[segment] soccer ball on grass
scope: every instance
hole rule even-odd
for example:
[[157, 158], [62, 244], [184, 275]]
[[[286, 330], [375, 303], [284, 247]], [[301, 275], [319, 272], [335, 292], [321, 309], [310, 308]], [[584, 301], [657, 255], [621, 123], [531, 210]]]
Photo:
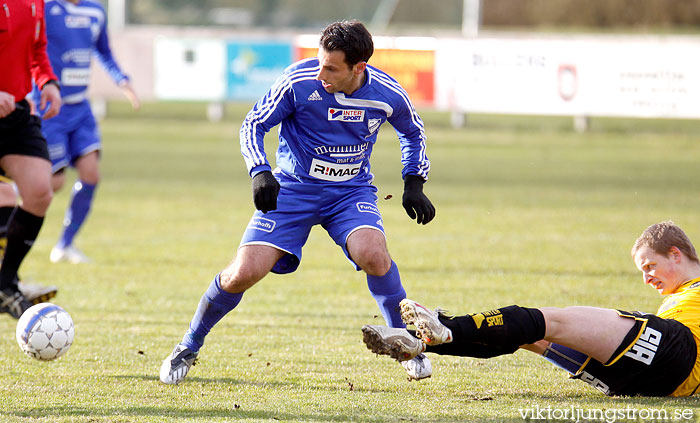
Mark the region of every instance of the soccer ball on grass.
[[16, 330], [16, 339], [23, 352], [37, 360], [48, 361], [58, 358], [65, 354], [73, 343], [74, 335], [74, 326], [71, 316], [61, 307], [51, 303], [40, 303], [26, 310], [19, 319]]

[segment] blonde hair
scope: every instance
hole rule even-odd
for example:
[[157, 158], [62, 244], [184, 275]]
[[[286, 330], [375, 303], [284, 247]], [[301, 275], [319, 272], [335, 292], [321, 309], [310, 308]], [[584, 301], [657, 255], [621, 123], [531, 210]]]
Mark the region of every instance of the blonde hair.
[[691, 241], [681, 228], [676, 225], [673, 221], [664, 221], [650, 226], [642, 233], [636, 241], [630, 252], [634, 257], [638, 250], [645, 246], [650, 248], [658, 254], [667, 256], [671, 248], [675, 246], [690, 260], [700, 264], [697, 253]]

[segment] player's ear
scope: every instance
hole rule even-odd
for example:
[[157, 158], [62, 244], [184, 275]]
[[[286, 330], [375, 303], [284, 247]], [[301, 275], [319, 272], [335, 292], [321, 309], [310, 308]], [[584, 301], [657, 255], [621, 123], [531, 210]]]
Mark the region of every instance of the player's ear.
[[367, 62], [361, 61], [359, 62], [353, 66], [353, 73], [356, 75], [362, 74], [365, 71]]
[[676, 263], [680, 262], [682, 255], [682, 253], [678, 247], [672, 246], [669, 250], [668, 255], [667, 255], [670, 260]]

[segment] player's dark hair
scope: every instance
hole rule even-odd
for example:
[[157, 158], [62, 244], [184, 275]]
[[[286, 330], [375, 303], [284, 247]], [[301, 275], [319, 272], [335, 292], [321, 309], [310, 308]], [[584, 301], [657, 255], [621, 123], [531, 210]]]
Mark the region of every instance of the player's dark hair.
[[659, 255], [667, 256], [671, 248], [675, 246], [688, 258], [696, 263], [700, 263], [697, 253], [691, 241], [681, 228], [671, 221], [664, 221], [650, 226], [644, 231], [636, 241], [631, 251], [632, 257], [636, 254], [638, 250], [645, 246], [650, 248]]
[[329, 25], [322, 31], [319, 46], [328, 52], [335, 51], [343, 51], [345, 55], [345, 62], [351, 67], [362, 61], [367, 62], [373, 54], [374, 49], [372, 36], [363, 24], [358, 21], [353, 20], [347, 21], [335, 22]]

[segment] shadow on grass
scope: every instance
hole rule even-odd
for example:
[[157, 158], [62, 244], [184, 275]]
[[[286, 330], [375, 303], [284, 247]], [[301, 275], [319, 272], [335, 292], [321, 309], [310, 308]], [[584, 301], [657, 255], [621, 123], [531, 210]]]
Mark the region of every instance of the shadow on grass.
[[[243, 380], [223, 377], [217, 378], [208, 378], [193, 376], [189, 376], [181, 386], [200, 384], [216, 384], [235, 385], [265, 387], [281, 387], [285, 388], [298, 386], [298, 381], [280, 382]], [[313, 391], [327, 391], [331, 392], [346, 391], [350, 391], [349, 384], [351, 380], [347, 378], [343, 380], [334, 380], [330, 385], [322, 385], [304, 384], [304, 390]], [[157, 376], [147, 375], [114, 375], [107, 377], [117, 379], [138, 379], [144, 381], [157, 382], [159, 386], [166, 387], [167, 385], [161, 384]], [[397, 389], [372, 388], [370, 389], [352, 384], [352, 392], [381, 393], [388, 393], [397, 392]]]
[[[382, 415], [369, 415], [361, 410], [356, 414], [329, 415], [302, 413], [290, 413], [254, 410], [213, 408], [207, 409], [178, 409], [143, 406], [137, 407], [113, 408], [97, 410], [87, 408], [63, 407], [52, 407], [36, 408], [20, 412], [0, 411], [0, 417], [39, 418], [74, 418], [89, 417], [91, 421], [105, 420], [109, 421], [118, 417], [154, 417], [169, 418], [173, 421], [179, 421], [185, 419], [207, 421], [211, 419], [218, 419], [288, 421], [321, 422], [336, 422], [359, 421], [372, 423], [393, 422], [448, 422], [453, 423], [475, 421], [473, 417], [436, 416], [427, 420], [420, 418], [408, 416]], [[482, 417], [477, 420], [481, 423], [493, 422], [514, 423], [521, 423], [525, 420], [521, 416], [507, 417]]]
[[[241, 408], [208, 408], [198, 409], [165, 407], [161, 408], [152, 406], [95, 409], [82, 407], [59, 407], [42, 407], [21, 411], [8, 411], [0, 410], [0, 420], [3, 420], [1, 416], [31, 418], [68, 418], [73, 417], [110, 418], [130, 416], [149, 417], [169, 417], [176, 421], [183, 419], [201, 419], [207, 421], [214, 418], [257, 419], [264, 419], [284, 421], [309, 421], [313, 422], [344, 421], [354, 420], [359, 416], [345, 415], [330, 416], [326, 415], [278, 413], [270, 411], [248, 410]], [[371, 422], [385, 422], [387, 417], [376, 417], [363, 415], [361, 420]]]
[[[207, 384], [213, 383], [220, 384], [240, 385], [261, 386], [285, 386], [289, 384], [277, 382], [258, 381], [242, 380], [222, 377], [220, 378], [206, 378], [194, 376], [187, 377], [186, 384], [192, 384], [196, 383]], [[160, 385], [159, 377], [151, 375], [113, 375], [107, 377], [117, 379], [138, 379], [144, 381], [158, 382]]]
[[[254, 420], [320, 422], [336, 422], [359, 421], [372, 423], [393, 422], [448, 422], [453, 423], [474, 421], [474, 417], [436, 416], [427, 420], [420, 418], [408, 416], [382, 415], [369, 415], [361, 410], [356, 414], [326, 415], [322, 414], [296, 413], [290, 413], [254, 410], [214, 408], [206, 409], [178, 409], [143, 406], [137, 407], [113, 408], [97, 410], [87, 408], [61, 407], [54, 407], [36, 408], [20, 412], [0, 411], [0, 419], [4, 416], [9, 417], [32, 418], [72, 418], [89, 417], [91, 421], [105, 420], [109, 421], [118, 417], [154, 417], [169, 418], [173, 421], [179, 421], [184, 419], [207, 421], [214, 419]], [[484, 417], [477, 419], [481, 423], [493, 422], [514, 423], [523, 423], [523, 417], [504, 417]]]

